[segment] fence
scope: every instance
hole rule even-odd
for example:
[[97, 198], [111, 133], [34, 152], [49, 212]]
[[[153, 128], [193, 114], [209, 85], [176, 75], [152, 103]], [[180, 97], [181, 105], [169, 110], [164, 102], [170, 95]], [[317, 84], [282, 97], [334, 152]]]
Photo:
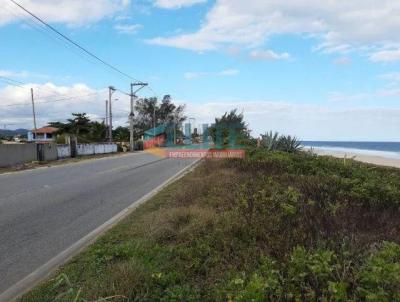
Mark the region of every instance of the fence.
[[64, 145], [57, 145], [57, 155], [59, 159], [71, 157], [71, 149], [70, 145], [66, 144]]
[[117, 145], [115, 144], [78, 144], [77, 147], [77, 155], [81, 156], [82, 155], [89, 155], [102, 154], [113, 153], [117, 152]]
[[103, 144], [80, 144], [76, 145], [76, 152], [73, 153], [70, 145], [57, 145], [53, 143], [45, 144], [0, 144], [0, 167], [5, 167], [36, 161], [49, 161], [64, 158], [69, 158], [73, 154], [80, 156], [87, 155], [104, 154], [117, 152], [117, 145], [105, 143]]

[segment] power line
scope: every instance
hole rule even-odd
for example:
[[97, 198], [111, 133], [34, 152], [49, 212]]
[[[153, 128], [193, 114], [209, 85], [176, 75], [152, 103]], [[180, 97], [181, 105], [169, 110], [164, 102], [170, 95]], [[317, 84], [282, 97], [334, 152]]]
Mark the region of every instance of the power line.
[[62, 33], [46, 22], [28, 10], [24, 7], [13, 0], [9, 0], [17, 6], [37, 20], [51, 30], [73, 45], [81, 50], [88, 55], [92, 57], [104, 65], [118, 73], [131, 80], [137, 81], [139, 81], [134, 78], [126, 73], [102, 59], [73, 40]]
[[156, 97], [158, 100], [159, 96], [151, 86], [147, 86], [148, 89], [153, 93], [154, 97]]
[[[82, 95], [73, 96], [59, 99], [45, 101], [39, 102], [34, 102], [37, 104], [45, 104], [49, 103], [62, 102], [75, 99], [91, 96], [97, 95], [100, 93], [96, 92], [94, 93], [93, 93]], [[31, 104], [29, 103], [15, 103], [17, 104], [12, 104], [0, 106], [1, 107], [10, 107], [23, 106], [27, 106]], [[92, 101], [85, 101], [88, 102], [94, 102]], [[40, 99], [38, 100], [42, 100], [44, 99]]]
[[23, 22], [28, 26], [49, 39], [56, 44], [66, 47], [77, 56], [85, 60], [90, 63], [95, 65], [97, 62], [87, 56], [83, 56], [81, 52], [80, 52], [72, 45], [67, 42], [61, 37], [55, 34], [36, 20], [31, 18], [27, 19], [31, 16], [26, 15], [22, 12], [19, 14], [13, 12], [11, 8], [4, 7], [7, 11]]
[[[49, 91], [47, 92], [53, 93], [52, 94], [45, 97], [41, 97], [36, 100], [47, 100], [48, 98], [66, 96], [65, 98], [63, 99], [50, 100], [47, 102], [55, 102], [76, 98], [93, 95], [98, 94], [103, 90], [104, 90], [104, 88], [99, 90], [99, 91], [82, 95], [71, 96], [67, 96], [68, 94], [62, 93], [58, 93], [46, 88], [42, 87], [36, 87], [32, 87], [36, 90]], [[29, 86], [29, 84], [19, 81], [8, 78], [9, 77], [0, 76], [0, 81], [2, 81], [10, 85], [18, 87], [24, 89], [30, 90], [32, 88], [25, 87], [25, 86]], [[38, 102], [41, 103], [47, 103], [45, 102]], [[22, 105], [26, 103], [21, 103], [21, 105]], [[17, 104], [11, 104], [14, 105], [19, 105]], [[7, 105], [5, 106], [9, 106], [11, 105]]]
[[27, 84], [8, 78], [9, 77], [0, 76], [0, 80], [10, 85], [18, 87], [23, 89], [27, 89], [29, 90], [30, 88], [22, 86], [22, 85], [26, 85]]

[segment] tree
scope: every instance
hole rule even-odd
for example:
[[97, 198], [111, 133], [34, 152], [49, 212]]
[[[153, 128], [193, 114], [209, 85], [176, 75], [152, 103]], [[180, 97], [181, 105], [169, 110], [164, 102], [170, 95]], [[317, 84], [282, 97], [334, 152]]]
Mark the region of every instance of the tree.
[[52, 122], [48, 124], [53, 127], [58, 128], [58, 132], [61, 134], [70, 134], [78, 136], [85, 133], [89, 132], [90, 122], [90, 118], [85, 114], [87, 113], [72, 113], [73, 118], [66, 120], [69, 122], [65, 123], [57, 122]]
[[130, 132], [128, 128], [120, 126], [113, 130], [113, 137], [116, 141], [123, 142], [125, 141], [126, 142], [130, 140]]
[[93, 141], [96, 142], [101, 142], [105, 140], [108, 129], [108, 127], [102, 122], [95, 121], [90, 123], [89, 133], [86, 136], [87, 140]]
[[67, 120], [67, 123], [57, 122], [51, 122], [49, 125], [58, 129], [57, 134], [64, 135], [69, 135], [77, 137], [80, 140], [86, 142], [100, 142], [105, 140], [106, 136], [107, 128], [103, 122], [91, 121], [86, 113], [72, 113], [72, 118]]
[[209, 133], [217, 147], [224, 147], [230, 145], [232, 146], [245, 143], [245, 141], [249, 139], [250, 135], [247, 124], [245, 123], [243, 113], [237, 113], [237, 109], [233, 109], [229, 113], [227, 112], [220, 118], [215, 118], [215, 123], [209, 129]]
[[135, 107], [136, 114], [134, 121], [134, 128], [137, 135], [140, 136], [146, 131], [154, 127], [154, 125], [158, 125], [162, 124], [166, 125], [173, 124], [178, 124], [187, 119], [184, 113], [185, 105], [180, 105], [178, 106], [173, 103], [170, 95], [165, 95], [160, 103], [159, 103], [157, 98], [145, 98], [137, 101]]

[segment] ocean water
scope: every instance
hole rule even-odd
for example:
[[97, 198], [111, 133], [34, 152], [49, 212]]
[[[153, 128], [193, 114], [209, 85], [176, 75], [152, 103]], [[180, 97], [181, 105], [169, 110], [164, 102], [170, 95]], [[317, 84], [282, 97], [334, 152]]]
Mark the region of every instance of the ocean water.
[[312, 147], [323, 150], [328, 151], [335, 151], [352, 153], [390, 158], [400, 159], [400, 142], [357, 142], [321, 141], [303, 141], [302, 144], [306, 147]]

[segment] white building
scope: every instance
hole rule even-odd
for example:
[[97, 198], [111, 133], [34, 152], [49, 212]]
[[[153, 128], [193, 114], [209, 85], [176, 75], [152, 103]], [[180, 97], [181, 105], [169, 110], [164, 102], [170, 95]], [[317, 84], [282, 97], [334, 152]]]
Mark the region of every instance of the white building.
[[55, 140], [56, 136], [55, 134], [58, 130], [58, 129], [53, 127], [47, 126], [48, 127], [43, 127], [36, 130], [32, 130], [28, 132], [28, 141], [31, 142], [51, 142]]

